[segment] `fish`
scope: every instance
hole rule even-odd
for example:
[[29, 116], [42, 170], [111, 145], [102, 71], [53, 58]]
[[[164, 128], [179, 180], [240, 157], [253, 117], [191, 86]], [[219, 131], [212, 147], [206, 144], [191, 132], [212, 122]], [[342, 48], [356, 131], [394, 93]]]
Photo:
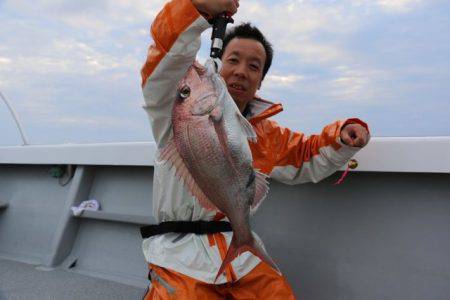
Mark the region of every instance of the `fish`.
[[219, 72], [221, 65], [221, 60], [211, 58], [206, 61], [204, 66], [196, 62], [190, 66], [185, 75], [178, 84], [176, 98], [172, 111], [172, 126], [173, 136], [170, 140], [160, 151], [160, 159], [169, 163], [175, 168], [177, 177], [183, 181], [192, 195], [196, 197], [201, 205], [208, 210], [218, 210], [225, 214], [230, 222], [233, 234], [229, 248], [216, 276], [214, 283], [236, 257], [244, 252], [249, 251], [280, 273], [277, 266], [261, 244], [257, 242], [250, 228], [249, 218], [266, 196], [268, 192], [268, 183], [266, 175], [253, 168], [252, 156], [248, 141], [257, 142], [257, 136], [252, 126], [241, 113], [228, 91], [225, 83]]

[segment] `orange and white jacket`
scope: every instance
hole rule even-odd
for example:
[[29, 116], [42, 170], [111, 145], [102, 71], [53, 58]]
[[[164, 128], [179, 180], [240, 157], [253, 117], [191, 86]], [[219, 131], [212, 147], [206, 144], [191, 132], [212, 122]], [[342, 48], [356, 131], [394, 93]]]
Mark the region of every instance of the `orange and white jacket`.
[[[340, 140], [340, 131], [345, 123], [359, 123], [367, 127], [364, 122], [354, 119], [338, 121], [325, 127], [320, 135], [307, 136], [282, 127], [268, 118], [282, 111], [282, 105], [256, 98], [250, 104], [248, 118], [257, 133], [258, 140], [256, 144], [250, 144], [255, 168], [267, 174], [273, 179], [289, 184], [308, 182], [316, 182], [332, 174], [348, 161], [360, 149], [344, 145]], [[144, 108], [149, 117], [155, 141], [159, 150], [170, 140], [172, 133], [171, 112], [176, 96], [176, 86], [195, 59], [200, 46], [200, 34], [211, 26], [198, 12], [190, 0], [173, 0], [166, 5], [153, 22], [151, 32], [154, 42], [149, 49], [147, 59], [141, 71], [143, 92], [145, 103]], [[147, 261], [152, 264], [171, 269], [207, 283], [213, 283], [232, 236], [232, 232], [211, 235], [179, 234], [171, 233], [151, 237], [143, 241], [143, 251]], [[153, 199], [153, 214], [158, 222], [179, 220], [179, 221], [211, 220], [224, 218], [219, 212], [205, 210], [189, 192], [182, 182], [177, 179], [173, 168], [156, 158], [154, 166]], [[238, 279], [250, 272], [261, 260], [250, 253], [245, 252], [234, 260], [224, 276], [220, 276], [217, 283], [223, 283], [232, 279]]]

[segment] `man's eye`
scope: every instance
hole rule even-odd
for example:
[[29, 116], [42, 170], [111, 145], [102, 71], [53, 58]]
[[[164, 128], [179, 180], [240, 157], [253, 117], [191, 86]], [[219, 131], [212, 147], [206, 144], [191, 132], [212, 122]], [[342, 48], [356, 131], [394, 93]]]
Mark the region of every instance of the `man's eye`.
[[227, 60], [231, 63], [236, 63], [239, 61], [235, 58], [230, 58]]
[[257, 71], [260, 69], [259, 66], [260, 65], [251, 64], [250, 67], [252, 70]]

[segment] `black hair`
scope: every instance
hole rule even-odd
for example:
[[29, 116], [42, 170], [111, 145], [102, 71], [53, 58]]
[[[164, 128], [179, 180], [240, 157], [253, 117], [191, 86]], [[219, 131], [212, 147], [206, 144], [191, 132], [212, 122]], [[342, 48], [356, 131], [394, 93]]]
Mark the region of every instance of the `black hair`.
[[225, 51], [226, 47], [233, 38], [239, 38], [252, 39], [261, 43], [265, 49], [266, 57], [265, 66], [264, 64], [262, 80], [264, 78], [268, 71], [271, 65], [273, 56], [273, 48], [271, 44], [267, 40], [265, 37], [257, 27], [253, 26], [249, 23], [243, 23], [239, 25], [234, 27], [233, 27], [228, 31], [226, 33], [223, 41], [223, 45], [221, 55], [222, 56]]

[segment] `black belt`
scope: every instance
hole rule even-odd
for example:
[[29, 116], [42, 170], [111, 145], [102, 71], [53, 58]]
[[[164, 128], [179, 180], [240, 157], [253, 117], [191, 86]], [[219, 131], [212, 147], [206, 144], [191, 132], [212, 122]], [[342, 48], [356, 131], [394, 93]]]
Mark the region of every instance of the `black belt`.
[[169, 221], [167, 222], [163, 222], [157, 225], [151, 225], [145, 226], [140, 228], [142, 238], [147, 238], [156, 235], [173, 232], [178, 233], [186, 233], [205, 234], [209, 234], [221, 232], [227, 232], [232, 231], [231, 224], [225, 221]]

